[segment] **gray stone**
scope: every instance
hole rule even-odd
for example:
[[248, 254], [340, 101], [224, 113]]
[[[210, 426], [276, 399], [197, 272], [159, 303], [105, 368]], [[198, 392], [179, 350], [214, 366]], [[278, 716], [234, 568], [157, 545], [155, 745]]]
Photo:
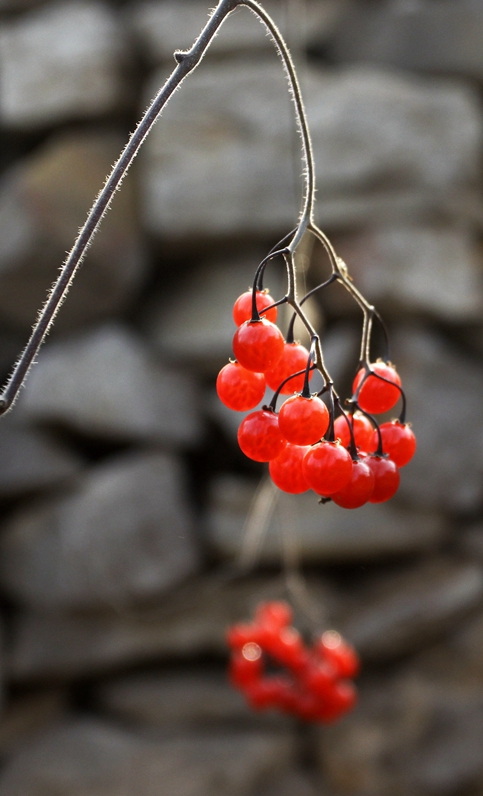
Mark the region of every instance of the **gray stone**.
[[483, 9], [478, 0], [460, 0], [456, 3], [448, 2], [433, 2], [426, 0], [386, 0], [382, 2], [369, 4], [356, 2], [350, 4], [333, 35], [333, 40], [330, 50], [331, 56], [340, 61], [349, 62], [360, 61], [387, 64], [409, 69], [465, 75], [481, 79], [483, 75], [483, 56], [481, 46], [483, 31]]
[[198, 442], [201, 430], [197, 408], [195, 385], [190, 376], [164, 367], [152, 357], [143, 342], [126, 328], [114, 324], [101, 327], [81, 336], [49, 344], [40, 353], [38, 363], [29, 376], [26, 387], [21, 396], [17, 411], [20, 416], [34, 422], [59, 423], [89, 436], [122, 441], [152, 441], [177, 446], [185, 446]]
[[43, 0], [0, 0], [0, 11], [20, 11], [34, 6], [39, 5], [45, 1]]
[[[282, 70], [276, 63], [237, 61], [233, 63], [204, 64], [187, 81], [147, 141], [141, 163], [143, 191], [143, 216], [146, 227], [156, 235], [193, 245], [199, 237], [266, 233], [272, 235], [291, 228], [297, 215], [299, 198], [293, 191], [293, 121]], [[445, 196], [474, 185], [479, 163], [482, 132], [477, 94], [465, 85], [444, 80], [425, 80], [366, 68], [324, 72], [308, 68], [304, 76], [304, 91], [316, 158], [321, 218], [342, 225], [354, 220], [365, 201], [380, 197], [375, 209], [365, 211], [365, 216], [380, 222], [380, 209], [400, 194], [415, 196], [418, 215], [422, 205], [446, 204]], [[147, 92], [151, 96], [163, 78], [156, 74]], [[347, 200], [359, 208], [345, 209]]]
[[[435, 513], [411, 511], [391, 503], [377, 505], [369, 504], [356, 511], [347, 511], [330, 503], [320, 506], [317, 496], [311, 492], [295, 496], [286, 495], [273, 487], [275, 498], [274, 510], [268, 520], [268, 527], [262, 519], [257, 532], [263, 540], [259, 556], [264, 563], [278, 563], [282, 555], [281, 536], [288, 532], [304, 561], [354, 561], [382, 558], [434, 549], [445, 535], [445, 525], [442, 516]], [[208, 537], [216, 553], [223, 558], [235, 558], [240, 551], [249, 514], [255, 497], [255, 485], [249, 480], [234, 476], [223, 475], [217, 478], [212, 485], [207, 518]], [[251, 523], [256, 518], [251, 514]]]
[[391, 334], [392, 357], [401, 375], [408, 402], [407, 419], [411, 421], [418, 441], [416, 456], [404, 470], [399, 495], [410, 504], [437, 510], [471, 511], [480, 506], [483, 494], [483, 408], [480, 396], [483, 390], [483, 378], [480, 365], [435, 334], [423, 328], [404, 327]]
[[466, 621], [461, 623], [450, 637], [447, 642], [446, 646], [451, 656], [451, 663], [455, 669], [455, 660], [466, 667], [467, 672], [479, 683], [483, 685], [483, 611], [480, 610], [469, 617]]
[[[67, 615], [62, 613], [24, 613], [18, 618], [7, 663], [8, 674], [14, 681], [24, 681], [56, 678], [67, 679], [139, 663], [206, 654], [226, 656], [227, 652], [225, 638], [226, 628], [234, 622], [243, 620], [251, 616], [257, 604], [262, 600], [285, 598], [284, 583], [279, 579], [259, 578], [247, 581], [232, 581], [213, 575], [211, 579], [197, 581], [174, 594], [158, 608], [104, 613]], [[319, 626], [328, 627], [338, 623], [333, 618], [339, 609], [337, 598], [323, 581], [312, 579], [308, 582], [310, 613], [318, 613]], [[304, 622], [304, 613], [297, 617], [297, 623]]]
[[[236, 327], [233, 321], [232, 312], [234, 301], [252, 285], [257, 266], [266, 255], [261, 249], [253, 249], [240, 255], [228, 256], [203, 263], [192, 275], [169, 294], [166, 290], [152, 300], [149, 315], [148, 327], [154, 343], [166, 359], [206, 372], [215, 373], [227, 362], [232, 353], [232, 340]], [[285, 288], [285, 266], [282, 262], [266, 270], [266, 286], [275, 300], [283, 297]]]
[[72, 0], [48, 5], [0, 25], [0, 120], [4, 126], [29, 129], [61, 122], [74, 118], [96, 116], [113, 110], [120, 103], [121, 87], [122, 31], [108, 5], [94, 0]]
[[457, 680], [443, 683], [411, 667], [395, 674], [385, 674], [371, 681], [361, 683], [359, 704], [354, 712], [337, 724], [318, 733], [318, 755], [322, 772], [336, 793], [356, 793], [361, 796], [386, 796], [393, 793], [405, 796], [445, 796], [451, 794], [473, 792], [466, 789], [476, 786], [475, 794], [480, 792], [482, 768], [481, 746], [483, 742], [483, 691], [474, 689], [469, 693], [464, 691]]
[[[171, 0], [148, 0], [148, 2], [135, 3], [128, 7], [127, 14], [129, 23], [134, 30], [139, 44], [154, 63], [165, 60], [172, 62], [173, 52], [178, 49], [185, 50], [190, 48], [208, 19], [207, 5], [199, 0], [186, 0], [182, 3]], [[265, 27], [246, 9], [239, 9], [223, 26], [219, 34], [210, 45], [210, 52], [231, 54], [238, 51], [250, 50], [255, 52], [274, 47], [271, 39], [267, 36]], [[297, 31], [288, 30], [289, 42], [293, 48], [292, 38], [296, 35], [298, 45], [303, 47], [308, 39], [325, 40], [335, 25], [343, 3], [338, 3], [333, 0], [311, 0], [304, 4], [303, 12], [297, 16]], [[269, 0], [263, 6], [282, 31], [290, 24], [286, 11], [280, 4]]]
[[253, 796], [295, 796], [331, 796], [324, 788], [322, 791], [318, 784], [313, 783], [305, 771], [293, 771], [282, 775], [270, 782], [268, 786], [262, 790], [258, 790]]
[[230, 685], [225, 671], [210, 671], [198, 667], [187, 671], [165, 670], [161, 672], [129, 675], [100, 685], [95, 693], [96, 703], [111, 716], [131, 724], [170, 731], [205, 730], [221, 725], [235, 727], [264, 723], [277, 724], [290, 722], [290, 720], [279, 716], [256, 714], [248, 707], [241, 693]]
[[67, 695], [63, 690], [58, 689], [54, 690], [43, 690], [25, 694], [10, 701], [7, 707], [0, 717], [0, 753], [4, 758], [18, 751], [26, 742], [30, 742], [38, 733], [42, 733], [59, 722], [66, 713], [68, 704]]
[[439, 796], [461, 792], [468, 788], [481, 786], [483, 779], [483, 762], [481, 751], [483, 744], [483, 689], [464, 698], [445, 693], [441, 694], [439, 703], [435, 707], [432, 717], [432, 733], [423, 742], [420, 755], [408, 774], [409, 783], [425, 794], [433, 794]]
[[71, 479], [81, 471], [81, 462], [74, 454], [49, 438], [46, 434], [19, 424], [15, 414], [0, 419], [0, 447], [2, 458], [2, 465], [0, 469], [0, 498], [13, 498], [29, 492], [42, 490], [59, 485]]
[[466, 528], [462, 533], [457, 527], [456, 531], [457, 535], [456, 539], [458, 544], [458, 548], [469, 557], [483, 563], [483, 526], [479, 523]]
[[450, 322], [466, 322], [481, 316], [482, 296], [479, 275], [480, 254], [475, 237], [469, 228], [461, 225], [453, 226], [447, 225], [441, 227], [418, 225], [405, 227], [395, 226], [376, 227], [338, 241], [337, 252], [345, 261], [359, 289], [375, 304], [397, 312], [423, 313]]
[[368, 661], [383, 661], [395, 658], [421, 648], [457, 626], [460, 621], [483, 601], [483, 571], [478, 565], [454, 563], [443, 558], [412, 566], [396, 575], [384, 576], [381, 582], [373, 584], [366, 594], [359, 594], [355, 608], [346, 622], [343, 632], [354, 644], [364, 659]]
[[1, 796], [38, 796], [41, 792], [54, 793], [58, 796], [116, 796], [134, 791], [145, 796], [160, 796], [167, 793], [178, 796], [246, 796], [281, 769], [290, 768], [295, 754], [295, 741], [287, 734], [264, 733], [240, 734], [236, 733], [165, 741], [133, 735], [94, 720], [84, 719], [61, 724], [19, 752], [5, 768], [0, 779]]
[[2, 550], [0, 578], [8, 593], [23, 603], [35, 607], [79, 607], [129, 603], [153, 598], [170, 589], [197, 569], [199, 558], [193, 536], [193, 525], [183, 487], [183, 475], [178, 461], [170, 455], [142, 454], [125, 454], [93, 468], [70, 495], [21, 509], [11, 517], [4, 528], [0, 544]]
[[[114, 134], [82, 132], [65, 132], [54, 136], [4, 175], [0, 184], [0, 317], [11, 326], [26, 331], [30, 329], [65, 256], [66, 251], [70, 250], [95, 196], [99, 191], [110, 168], [123, 146], [123, 138]], [[105, 218], [67, 299], [56, 320], [55, 331], [75, 328], [123, 310], [136, 295], [146, 270], [136, 218], [134, 188], [132, 178], [128, 176]]]

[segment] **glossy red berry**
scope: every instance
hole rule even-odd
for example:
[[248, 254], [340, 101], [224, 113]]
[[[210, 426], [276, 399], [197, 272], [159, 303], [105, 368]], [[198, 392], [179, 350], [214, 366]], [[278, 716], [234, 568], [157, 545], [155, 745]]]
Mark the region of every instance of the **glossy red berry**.
[[[236, 301], [233, 308], [233, 319], [236, 325], [239, 326], [252, 318], [252, 289], [240, 295]], [[267, 290], [257, 291], [256, 303], [259, 314], [264, 308], [268, 307], [274, 303], [273, 299]], [[263, 317], [275, 324], [277, 318], [277, 307], [272, 307], [268, 312], [263, 313]]]
[[336, 720], [346, 713], [353, 709], [357, 701], [357, 692], [354, 686], [351, 682], [344, 680], [336, 682], [333, 689], [328, 695], [326, 704], [320, 710], [318, 718], [324, 722], [329, 723]]
[[247, 698], [251, 707], [255, 710], [261, 710], [274, 707], [280, 707], [281, 701], [285, 701], [287, 695], [291, 689], [290, 681], [286, 678], [282, 676], [278, 676], [259, 681], [246, 689]]
[[357, 675], [360, 668], [360, 664], [358, 656], [353, 647], [345, 641], [337, 631], [330, 630], [324, 632], [315, 646], [318, 653], [324, 660], [332, 666], [337, 677], [346, 678], [351, 678]]
[[306, 398], [300, 395], [294, 395], [286, 400], [281, 406], [279, 414], [279, 427], [284, 437], [294, 445], [310, 445], [315, 443], [323, 437], [329, 425], [330, 419], [328, 409], [321, 399], [316, 396]]
[[[347, 417], [352, 424], [356, 447], [368, 452], [373, 450], [372, 446], [373, 434], [373, 427], [369, 419], [357, 410], [351, 417], [350, 413]], [[350, 444], [350, 434], [348, 425], [345, 418], [342, 414], [334, 421], [334, 429], [335, 437], [340, 439], [342, 445], [347, 448]]]
[[321, 697], [326, 697], [327, 693], [332, 689], [337, 677], [336, 670], [329, 661], [318, 660], [312, 662], [305, 674], [305, 681], [310, 691]]
[[299, 669], [304, 667], [307, 663], [308, 657], [302, 638], [297, 630], [292, 627], [285, 627], [275, 631], [267, 626], [262, 631], [261, 644], [264, 649], [281, 664], [291, 669]]
[[268, 625], [280, 629], [291, 624], [293, 617], [293, 612], [291, 608], [286, 602], [280, 601], [272, 601], [258, 604], [255, 614], [255, 622], [259, 623], [264, 626]]
[[233, 339], [233, 349], [236, 358], [243, 367], [251, 371], [262, 373], [277, 364], [283, 353], [284, 347], [284, 340], [279, 328], [269, 321], [263, 319], [256, 322], [247, 321], [238, 328]]
[[396, 404], [400, 397], [400, 391], [396, 385], [401, 385], [401, 380], [397, 372], [394, 367], [381, 361], [370, 364], [370, 369], [376, 374], [392, 382], [392, 385], [372, 373], [366, 377], [367, 370], [361, 368], [354, 379], [353, 388], [354, 395], [356, 395], [359, 387], [362, 384], [358, 393], [357, 402], [363, 410], [371, 414], [378, 414], [389, 410]]
[[352, 471], [352, 460], [347, 450], [337, 442], [322, 441], [311, 447], [306, 454], [303, 461], [303, 471], [306, 479], [312, 489], [319, 495], [328, 496], [343, 489], [350, 480]]
[[262, 673], [262, 650], [255, 642], [249, 642], [241, 651], [237, 651], [232, 655], [229, 674], [231, 682], [238, 687], [243, 687], [257, 681], [260, 677]]
[[359, 508], [369, 501], [373, 493], [375, 481], [374, 474], [364, 461], [354, 461], [350, 480], [343, 489], [331, 495], [332, 501], [342, 508], [351, 509]]
[[[402, 467], [409, 463], [415, 453], [417, 444], [415, 435], [409, 425], [400, 423], [396, 420], [382, 424], [380, 427], [383, 447], [383, 452], [388, 454], [390, 458], [398, 467]], [[377, 450], [379, 439], [376, 431], [374, 431], [373, 440], [373, 450]]]
[[216, 385], [218, 395], [223, 404], [234, 411], [247, 411], [256, 407], [264, 397], [266, 385], [263, 373], [256, 373], [245, 369], [237, 361], [224, 366], [218, 375]]
[[247, 643], [254, 641], [258, 643], [258, 628], [253, 624], [243, 623], [239, 623], [234, 625], [227, 630], [226, 638], [228, 646], [233, 649], [241, 650]]
[[399, 486], [400, 480], [400, 476], [399, 471], [395, 463], [389, 458], [384, 458], [376, 456], [368, 456], [363, 460], [371, 469], [374, 475], [375, 480], [373, 492], [369, 502], [374, 503], [380, 503], [389, 500], [396, 492]]
[[273, 411], [263, 409], [250, 414], [241, 422], [238, 432], [238, 442], [243, 453], [249, 458], [259, 462], [268, 462], [280, 455], [287, 443], [279, 428], [278, 417]]
[[[309, 354], [308, 350], [302, 345], [294, 342], [295, 343], [285, 343], [282, 356], [275, 366], [265, 371], [265, 376], [267, 384], [272, 390], [276, 391], [283, 381], [293, 374], [305, 369], [307, 365]], [[281, 390], [281, 394], [290, 395], [296, 392], [301, 392], [304, 384], [304, 373], [287, 382]], [[310, 372], [310, 378], [314, 375]]]
[[272, 480], [278, 488], [285, 492], [292, 494], [300, 494], [309, 490], [309, 486], [303, 473], [303, 460], [306, 453], [310, 448], [307, 446], [299, 446], [288, 443], [280, 455], [269, 463], [269, 470]]

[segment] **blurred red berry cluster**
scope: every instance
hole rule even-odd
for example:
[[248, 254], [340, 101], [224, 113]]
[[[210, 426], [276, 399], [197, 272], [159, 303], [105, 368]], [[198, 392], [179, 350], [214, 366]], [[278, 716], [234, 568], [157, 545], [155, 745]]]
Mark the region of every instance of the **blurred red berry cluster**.
[[276, 601], [259, 604], [252, 623], [234, 625], [228, 630], [227, 641], [231, 650], [230, 679], [233, 685], [244, 693], [250, 706], [257, 710], [273, 708], [307, 721], [328, 723], [336, 720], [353, 708], [357, 699], [357, 692], [351, 680], [358, 673], [359, 661], [354, 649], [335, 631], [326, 631], [316, 639], [311, 648], [305, 644], [299, 632], [291, 626], [292, 612], [288, 604]]

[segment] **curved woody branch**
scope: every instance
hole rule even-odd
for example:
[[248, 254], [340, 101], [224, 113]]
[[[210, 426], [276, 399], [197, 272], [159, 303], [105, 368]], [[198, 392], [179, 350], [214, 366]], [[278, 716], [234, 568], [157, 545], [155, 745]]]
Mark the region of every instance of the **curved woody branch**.
[[139, 150], [172, 95], [190, 73], [199, 65], [214, 37], [225, 20], [238, 6], [245, 6], [263, 22], [274, 41], [286, 73], [295, 110], [297, 125], [301, 138], [305, 188], [300, 218], [295, 230], [283, 239], [289, 241], [282, 250], [287, 269], [288, 287], [285, 300], [299, 316], [311, 339], [316, 338], [314, 364], [321, 373], [327, 386], [332, 387], [332, 380], [325, 366], [319, 337], [303, 310], [297, 296], [297, 284], [294, 254], [304, 235], [308, 231], [315, 235], [323, 245], [330, 259], [334, 279], [341, 281], [363, 310], [364, 320], [360, 361], [368, 363], [372, 320], [375, 310], [352, 284], [345, 266], [337, 256], [327, 237], [318, 229], [313, 219], [315, 199], [315, 171], [312, 145], [303, 100], [294, 65], [288, 48], [277, 26], [261, 5], [254, 0], [220, 0], [216, 8], [190, 50], [175, 52], [176, 67], [145, 113], [113, 168], [97, 198], [61, 270], [60, 276], [54, 284], [40, 313], [29, 340], [17, 363], [0, 397], [0, 415], [8, 411], [15, 401], [33, 362], [53, 323], [78, 269], [110, 203]]

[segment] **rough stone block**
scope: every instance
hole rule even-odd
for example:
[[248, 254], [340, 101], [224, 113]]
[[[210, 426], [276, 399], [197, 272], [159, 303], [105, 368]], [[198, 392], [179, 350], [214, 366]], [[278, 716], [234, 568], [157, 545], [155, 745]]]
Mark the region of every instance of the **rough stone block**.
[[199, 555], [193, 536], [193, 523], [184, 490], [183, 475], [178, 460], [165, 454], [124, 454], [94, 468], [69, 496], [56, 498], [43, 504], [23, 508], [9, 520], [1, 538], [2, 558], [0, 578], [9, 594], [35, 609], [41, 606], [57, 609], [67, 608], [100, 607], [152, 599], [168, 591], [199, 568]]
[[90, 117], [112, 111], [119, 104], [121, 87], [120, 72], [122, 45], [122, 31], [107, 4], [93, 0], [72, 0], [65, 2], [52, 3], [0, 25], [0, 120], [4, 126], [27, 129], [40, 127], [79, 118]]

